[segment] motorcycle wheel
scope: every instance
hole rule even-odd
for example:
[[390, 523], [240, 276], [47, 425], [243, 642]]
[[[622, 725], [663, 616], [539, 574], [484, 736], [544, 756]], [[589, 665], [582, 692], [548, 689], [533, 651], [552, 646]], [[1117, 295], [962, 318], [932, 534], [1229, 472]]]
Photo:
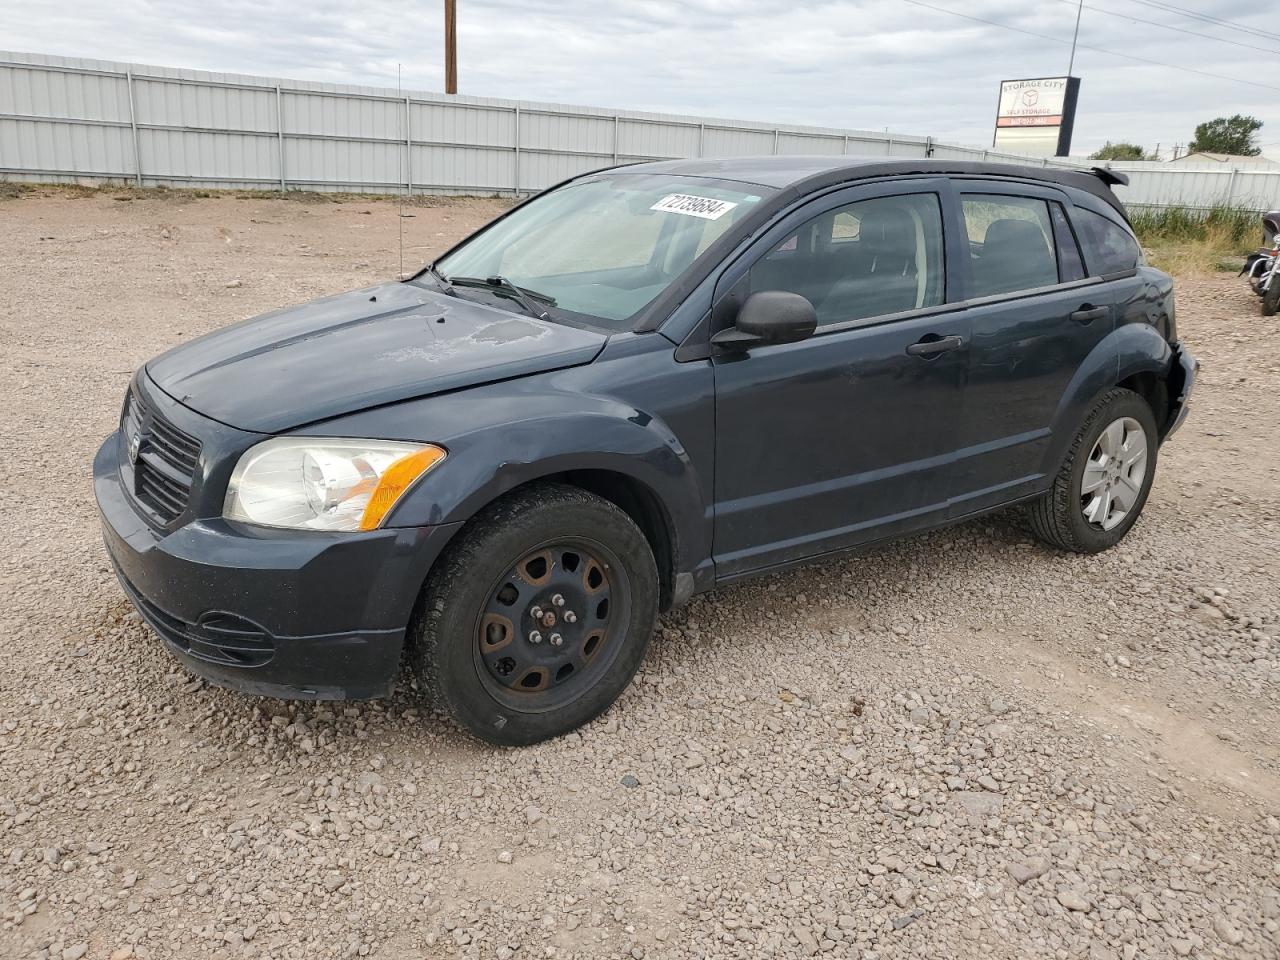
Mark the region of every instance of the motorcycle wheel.
[[1280, 312], [1280, 276], [1273, 276], [1269, 285], [1262, 295], [1262, 312], [1263, 316], [1271, 317]]

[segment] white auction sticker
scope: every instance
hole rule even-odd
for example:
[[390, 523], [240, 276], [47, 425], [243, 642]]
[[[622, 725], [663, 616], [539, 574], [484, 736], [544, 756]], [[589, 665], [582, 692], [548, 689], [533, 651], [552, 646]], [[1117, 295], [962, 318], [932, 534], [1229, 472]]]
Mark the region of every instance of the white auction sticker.
[[683, 194], [673, 194], [665, 197], [652, 206], [651, 210], [681, 214], [711, 220], [716, 220], [738, 205], [734, 202]]

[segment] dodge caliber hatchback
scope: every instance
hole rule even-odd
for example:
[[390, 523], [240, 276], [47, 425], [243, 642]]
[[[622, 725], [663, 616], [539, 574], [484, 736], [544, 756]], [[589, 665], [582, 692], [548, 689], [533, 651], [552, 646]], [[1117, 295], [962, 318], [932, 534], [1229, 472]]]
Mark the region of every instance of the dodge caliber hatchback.
[[551, 188], [490, 223], [415, 276], [267, 314], [183, 345], [143, 365], [127, 390], [119, 426], [98, 451], [93, 470], [107, 546], [125, 591], [168, 649], [197, 674], [246, 692], [296, 698], [367, 698], [388, 694], [404, 659], [435, 702], [473, 734], [497, 744], [526, 744], [568, 731], [605, 711], [639, 668], [657, 613], [718, 585], [1024, 503], [1037, 537], [1060, 549], [1091, 553], [1115, 545], [1139, 518], [1153, 481], [1159, 447], [1183, 421], [1197, 364], [1176, 338], [1172, 280], [1146, 264], [1107, 174], [955, 162], [773, 157], [647, 163], [594, 172]]

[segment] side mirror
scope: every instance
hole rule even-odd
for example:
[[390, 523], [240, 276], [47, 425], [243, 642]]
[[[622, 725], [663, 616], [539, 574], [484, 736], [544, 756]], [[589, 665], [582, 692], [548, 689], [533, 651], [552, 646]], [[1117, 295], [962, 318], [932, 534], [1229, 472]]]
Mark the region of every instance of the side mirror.
[[710, 341], [717, 346], [741, 349], [746, 349], [754, 345], [790, 343], [805, 339], [814, 333], [817, 324], [815, 307], [807, 298], [792, 291], [758, 291], [750, 295], [739, 309], [734, 327], [720, 331]]

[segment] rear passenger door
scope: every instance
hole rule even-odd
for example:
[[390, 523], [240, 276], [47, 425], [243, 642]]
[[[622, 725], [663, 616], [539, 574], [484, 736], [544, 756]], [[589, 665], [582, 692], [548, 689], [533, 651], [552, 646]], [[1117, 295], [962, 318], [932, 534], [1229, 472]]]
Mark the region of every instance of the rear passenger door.
[[1052, 466], [1046, 463], [1054, 417], [1075, 373], [1090, 353], [1115, 328], [1117, 305], [1127, 299], [1133, 280], [1090, 277], [1071, 220], [1072, 201], [1065, 192], [1046, 186], [977, 179], [956, 181], [961, 221], [968, 238], [968, 253], [958, 270], [969, 308], [972, 338], [959, 459], [952, 494], [952, 517], [958, 517], [1038, 491]]

